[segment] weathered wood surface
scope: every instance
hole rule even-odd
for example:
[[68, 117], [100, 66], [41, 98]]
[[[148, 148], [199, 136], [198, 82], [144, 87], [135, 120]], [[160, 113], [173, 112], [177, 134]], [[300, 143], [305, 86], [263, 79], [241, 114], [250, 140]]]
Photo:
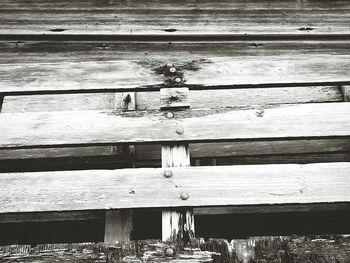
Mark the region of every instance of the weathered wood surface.
[[103, 2], [95, 0], [83, 1], [72, 1], [66, 0], [58, 2], [38, 0], [29, 2], [21, 0], [7, 0], [2, 2], [2, 6], [0, 14], [0, 33], [5, 34], [49, 34], [80, 35], [84, 34], [93, 35], [202, 35], [214, 34], [218, 35], [225, 34], [245, 36], [258, 34], [281, 35], [286, 34], [290, 35], [349, 34], [350, 14], [350, 6], [347, 0], [319, 1], [315, 0], [309, 1], [301, 1], [291, 0], [280, 2], [270, 0], [258, 1], [253, 0], [243, 1], [218, 0], [214, 1], [207, 0], [199, 2], [190, 0], [180, 2], [176, 1], [152, 1], [145, 4], [143, 0], [125, 1], [108, 1]]
[[[191, 89], [238, 88], [247, 87], [267, 87], [315, 85], [326, 85], [350, 84], [350, 79], [348, 74], [350, 67], [350, 41], [327, 41], [323, 42], [315, 41], [229, 41], [222, 42], [98, 42], [0, 42], [0, 92], [6, 94], [61, 93], [117, 91], [155, 90], [175, 84], [176, 77], [181, 77], [182, 81], [177, 86], [185, 86]], [[168, 63], [173, 63], [177, 71], [169, 80]]]
[[[350, 163], [323, 163], [325, 164], [289, 165], [257, 165], [172, 168], [172, 177], [167, 179], [164, 175], [164, 169], [156, 168], [123, 169], [109, 170], [61, 171], [29, 173], [3, 173], [0, 177], [0, 181], [3, 188], [0, 197], [0, 213], [19, 212], [108, 209], [155, 207], [172, 207], [242, 205], [308, 203], [349, 202], [350, 198], [349, 190], [350, 184], [349, 169]], [[182, 198], [182, 192], [188, 193], [188, 198]]]
[[292, 263], [296, 262], [315, 263], [347, 263], [350, 257], [350, 245], [349, 236], [345, 235], [328, 235], [320, 237], [319, 236], [259, 237], [251, 237], [247, 239], [234, 239], [229, 242], [223, 239], [211, 239], [207, 241], [202, 240], [192, 240], [190, 244], [182, 248], [175, 243], [167, 243], [154, 240], [134, 241], [117, 243], [113, 246], [109, 246], [103, 243], [61, 244], [39, 245], [35, 247], [20, 245], [4, 246], [0, 247], [0, 262], [35, 262], [39, 263], [54, 262], [84, 262], [95, 263], [99, 262], [116, 263], [123, 262], [127, 263], [138, 262], [172, 262], [177, 263], [181, 262], [186, 263], [208, 262], [223, 263], [248, 263], [271, 262]]
[[[97, 145], [123, 143], [179, 142], [226, 141], [301, 139], [331, 138], [348, 137], [350, 132], [350, 103], [326, 103], [324, 104], [307, 104], [266, 108], [257, 110], [220, 110], [215, 114], [211, 111], [199, 111], [193, 112], [189, 111], [179, 112], [171, 119], [166, 118], [162, 112], [151, 114], [132, 112], [122, 115], [97, 111], [74, 111], [68, 112], [0, 114], [0, 125], [1, 129], [0, 148], [50, 147], [54, 146]], [[176, 131], [184, 130], [180, 133]]]
[[[215, 90], [191, 90], [189, 95], [191, 98], [191, 109], [216, 108], [243, 108], [248, 107], [281, 104], [315, 103], [328, 102], [336, 102], [343, 101], [343, 95], [339, 87], [335, 86], [317, 86], [313, 87], [286, 87], [270, 89], [262, 88]], [[30, 95], [5, 96], [1, 112], [3, 113], [26, 112], [42, 112], [59, 111], [82, 110], [102, 110], [106, 111], [117, 110], [121, 111], [121, 108], [114, 108], [114, 101], [116, 96], [118, 100], [124, 93], [97, 93], [88, 93], [86, 94], [60, 94], [38, 95], [34, 96]], [[159, 92], [136, 92], [135, 97], [137, 110], [152, 110], [160, 108]]]

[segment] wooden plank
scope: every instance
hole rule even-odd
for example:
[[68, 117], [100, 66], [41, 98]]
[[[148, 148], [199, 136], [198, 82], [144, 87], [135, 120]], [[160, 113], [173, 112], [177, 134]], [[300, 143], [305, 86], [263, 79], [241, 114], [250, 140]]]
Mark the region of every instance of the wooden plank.
[[[270, 89], [264, 88], [237, 89], [227, 90], [203, 90], [199, 91], [195, 90], [190, 90], [191, 104], [191, 108], [196, 109], [224, 107], [242, 108], [246, 107], [282, 104], [315, 103], [343, 101], [343, 94], [338, 86], [316, 86], [314, 87], [286, 87]], [[82, 110], [95, 110], [112, 111], [114, 106], [113, 104], [115, 93], [88, 93], [86, 94], [62, 94], [38, 95], [34, 96], [30, 95], [5, 96], [2, 111], [4, 113], [27, 112], [44, 112], [59, 111]], [[159, 101], [159, 92], [140, 92], [136, 93], [136, 106], [138, 110], [152, 110], [160, 108]], [[117, 93], [118, 96], [125, 93]], [[118, 107], [114, 110], [120, 110]]]
[[214, 207], [198, 207], [193, 209], [195, 215], [219, 215], [242, 214], [254, 214], [277, 213], [314, 212], [327, 211], [348, 211], [350, 208], [350, 203], [324, 203], [320, 204], [314, 203], [316, 204], [294, 204], [272, 205], [252, 205], [236, 206]]
[[[346, 202], [350, 202], [349, 190], [350, 185], [349, 172], [350, 163], [323, 163], [325, 164], [287, 165], [256, 165], [172, 168], [172, 178], [164, 178], [164, 169], [151, 168], [105, 170], [65, 171], [30, 173], [3, 173], [0, 177], [1, 184], [5, 190], [0, 193], [0, 213], [20, 212], [78, 210], [113, 209], [152, 207], [180, 207], [205, 206], [276, 204]], [[183, 192], [188, 193], [188, 199], [180, 198]]]
[[[221, 43], [215, 42], [176, 42], [172, 43], [164, 42], [157, 43], [121, 42], [94, 43], [88, 42], [27, 42], [17, 44], [13, 42], [0, 42], [0, 79], [0, 92], [6, 94], [22, 94], [96, 92], [117, 91], [125, 92], [132, 91], [159, 90], [169, 85], [169, 81], [164, 69], [169, 62], [177, 63], [181, 69], [182, 82], [179, 86], [184, 85], [190, 89], [206, 89], [266, 87], [297, 86], [333, 85], [350, 84], [348, 73], [350, 68], [350, 41], [261, 41], [257, 43], [253, 41], [231, 41]], [[42, 57], [42, 50], [46, 50], [47, 55]]]
[[[252, 104], [261, 106], [288, 103], [286, 104], [317, 102], [334, 102], [343, 100], [343, 95], [338, 87], [303, 87], [293, 88], [288, 87], [286, 88], [264, 89], [266, 88], [254, 89], [222, 90], [218, 91], [214, 90], [191, 91], [191, 108], [194, 109], [225, 107], [242, 108], [252, 106]], [[65, 94], [26, 96], [5, 96], [2, 113], [29, 112], [42, 112], [76, 110], [101, 110], [110, 111], [114, 108], [113, 103], [115, 94], [111, 93], [105, 93], [99, 94], [96, 93], [92, 94]], [[247, 149], [249, 154], [269, 151], [270, 148], [279, 153], [287, 153], [291, 149], [298, 149], [302, 152], [318, 152], [326, 150], [333, 149], [338, 145], [350, 145], [347, 143], [334, 143], [330, 142], [318, 149], [312, 149], [321, 143], [304, 141], [306, 142], [285, 142], [289, 146], [283, 147], [283, 142], [279, 142], [280, 147], [272, 142], [265, 142], [270, 145], [254, 150], [262, 143], [258, 142], [254, 143], [217, 144], [200, 145], [196, 144], [191, 146], [191, 153], [193, 157], [217, 156], [227, 156], [236, 155], [237, 150], [241, 155], [248, 154], [242, 149]], [[67, 157], [102, 156], [117, 155], [119, 152], [112, 151], [109, 146], [93, 146], [91, 147], [78, 147], [35, 149], [7, 150], [0, 150], [0, 159], [57, 158]], [[136, 94], [136, 107], [140, 110], [148, 110], [159, 109], [159, 92], [140, 92]], [[138, 146], [136, 153], [138, 155], [137, 159], [141, 161], [155, 159], [160, 160], [160, 146], [144, 146]], [[236, 144], [240, 146], [235, 147]]]
[[169, 1], [153, 1], [146, 6], [143, 1], [137, 0], [130, 2], [111, 1], [103, 2], [92, 0], [82, 2], [65, 0], [57, 4], [40, 0], [33, 1], [30, 5], [26, 2], [21, 0], [11, 1], [3, 1], [0, 16], [0, 33], [5, 34], [22, 34], [89, 35], [164, 35], [168, 36], [179, 35], [208, 35], [213, 34], [220, 35], [224, 34], [235, 35], [262, 35], [266, 34], [279, 35], [290, 35], [349, 34], [350, 8], [348, 1], [344, 0], [326, 1], [312, 1], [302, 2], [289, 0], [282, 3], [269, 0], [259, 1], [250, 0], [242, 2], [225, 0], [215, 1], [206, 0], [199, 3], [192, 1], [179, 2]]
[[117, 244], [113, 247], [103, 243], [63, 244], [45, 244], [32, 247], [27, 245], [0, 246], [0, 262], [36, 262], [40, 263], [53, 262], [77, 262], [84, 261], [93, 263], [102, 262], [123, 262], [127, 263], [136, 262], [181, 262], [185, 263], [214, 262], [220, 262], [224, 263], [233, 262], [249, 262], [253, 263], [264, 262], [314, 262], [337, 263], [347, 263], [350, 256], [350, 244], [349, 237], [344, 235], [302, 236], [287, 236], [275, 237], [271, 236], [263, 237], [252, 237], [245, 239], [234, 239], [230, 241], [223, 239], [211, 239], [207, 241], [201, 240], [193, 240], [189, 246], [180, 249], [177, 243], [166, 243], [155, 240], [148, 240], [124, 242]]
[[29, 213], [10, 213], [0, 214], [0, 224], [13, 223], [38, 222], [61, 221], [70, 221], [85, 220], [89, 220], [104, 219], [104, 211], [93, 210], [91, 211], [87, 210], [85, 211], [73, 211], [47, 212], [35, 213], [37, 212]]
[[[282, 157], [285, 155], [311, 154], [330, 153], [345, 153], [350, 151], [350, 139], [345, 139], [325, 139], [307, 140], [287, 141], [283, 140], [277, 141], [259, 141], [233, 142], [205, 143], [192, 143], [189, 145], [192, 158], [219, 157], [226, 157], [233, 156], [231, 157], [255, 156], [260, 159], [264, 155], [278, 155]], [[161, 160], [161, 145], [137, 145], [136, 158], [137, 161], [142, 161]], [[10, 152], [13, 150], [7, 150]]]
[[325, 137], [330, 138], [349, 137], [350, 125], [350, 105], [346, 103], [327, 103], [323, 104], [296, 105], [279, 107], [274, 107], [256, 110], [247, 110], [237, 111], [224, 109], [222, 113], [206, 115], [207, 111], [201, 112], [197, 111], [193, 112], [187, 111], [182, 114], [179, 119], [168, 119], [161, 113], [149, 114], [133, 112], [123, 115], [118, 115], [96, 111], [54, 112], [50, 113], [30, 113], [0, 114], [0, 120], [2, 135], [0, 139], [0, 148], [48, 147], [57, 146], [93, 145], [124, 143], [178, 142], [225, 141], [299, 139], [313, 139]]

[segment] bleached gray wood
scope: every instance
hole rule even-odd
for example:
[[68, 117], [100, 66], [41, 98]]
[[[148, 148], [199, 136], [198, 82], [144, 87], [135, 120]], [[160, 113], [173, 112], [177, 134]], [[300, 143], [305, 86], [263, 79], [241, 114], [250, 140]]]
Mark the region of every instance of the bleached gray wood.
[[[192, 209], [179, 210], [177, 209], [162, 210], [162, 241], [184, 242], [184, 236], [194, 238], [195, 228], [194, 221], [194, 217]], [[190, 167], [190, 156], [187, 143], [182, 145], [162, 145], [162, 167], [164, 172], [172, 171], [171, 170], [172, 167]], [[172, 176], [168, 177], [165, 177], [163, 172], [163, 176], [168, 179], [168, 184], [171, 184], [171, 180]], [[178, 198], [181, 198], [181, 192]]]
[[231, 1], [227, 0], [215, 1], [206, 0], [201, 2], [189, 1], [153, 1], [146, 4], [140, 0], [135, 0], [131, 2], [115, 1], [100, 2], [95, 0], [83, 1], [73, 1], [65, 0], [58, 3], [49, 1], [38, 0], [32, 1], [30, 5], [25, 1], [17, 0], [13, 1], [7, 0], [2, 2], [0, 29], [2, 34], [79, 35], [83, 34], [94, 35], [154, 35], [158, 36], [189, 35], [208, 35], [212, 34], [219, 35], [225, 34], [242, 36], [249, 35], [300, 35], [304, 36], [324, 34], [328, 35], [341, 34], [349, 34], [350, 9], [348, 1], [344, 0], [322, 1], [297, 1], [291, 0], [280, 2], [270, 0], [258, 1], [251, 0], [247, 1]]
[[[0, 183], [3, 190], [0, 194], [0, 213], [19, 212], [106, 209], [115, 209], [145, 207], [176, 207], [273, 204], [296, 204], [346, 202], [350, 202], [350, 195], [348, 190], [350, 186], [350, 179], [349, 174], [350, 163], [333, 163], [298, 165], [257, 165], [171, 168], [173, 175], [170, 179], [163, 176], [164, 168], [158, 168], [74, 171], [1, 174]], [[191, 196], [185, 201], [180, 198], [180, 194], [185, 191]]]
[[[53, 146], [92, 145], [123, 143], [178, 142], [222, 141], [269, 140], [303, 139], [329, 137], [336, 138], [349, 136], [350, 130], [350, 105], [346, 103], [326, 103], [324, 104], [309, 104], [274, 107], [257, 110], [223, 110], [223, 112], [214, 114], [210, 111], [184, 112], [182, 119], [167, 119], [162, 113], [148, 114], [132, 112], [131, 114], [119, 115], [94, 111], [55, 112], [47, 113], [30, 113], [0, 114], [0, 123], [1, 131], [0, 148], [46, 147]], [[184, 131], [178, 134], [178, 130]]]
[[[252, 87], [268, 87], [282, 85], [286, 86], [319, 85], [325, 86], [331, 82], [335, 85], [349, 83], [349, 41], [246, 41], [208, 42], [175, 42], [170, 44], [163, 42], [158, 43], [150, 42], [106, 42], [101, 43], [81, 42], [62, 42], [28, 43], [0, 42], [0, 92], [10, 94], [55, 93], [70, 92], [70, 93], [96, 91], [102, 92], [111, 91], [159, 90], [163, 84], [168, 84], [168, 78], [164, 74], [164, 68], [168, 62], [173, 62], [182, 65], [184, 84], [190, 89], [236, 88], [246, 84]], [[42, 50], [46, 50], [47, 54], [42, 57]]]

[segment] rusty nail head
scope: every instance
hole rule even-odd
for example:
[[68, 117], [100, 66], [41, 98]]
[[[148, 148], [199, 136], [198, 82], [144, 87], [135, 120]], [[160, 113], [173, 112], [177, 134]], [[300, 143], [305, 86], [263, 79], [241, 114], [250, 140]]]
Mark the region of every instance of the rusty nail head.
[[176, 130], [176, 133], [179, 134], [183, 134], [184, 132], [184, 128], [180, 127], [179, 126]]
[[169, 247], [165, 249], [165, 255], [168, 257], [173, 257], [175, 254], [175, 252], [173, 248]]
[[166, 66], [170, 68], [174, 67], [173, 66], [173, 64], [171, 63], [167, 63]]
[[172, 73], [175, 73], [176, 72], [176, 68], [172, 67], [168, 70]]
[[166, 172], [165, 170], [163, 174], [164, 176], [164, 177], [168, 178], [172, 177], [173, 173], [172, 175], [172, 171], [168, 170], [166, 170]]
[[178, 83], [179, 83], [183, 80], [179, 77], [177, 77], [176, 79], [175, 77], [175, 82]]
[[167, 118], [173, 118], [174, 116], [175, 115], [171, 112], [168, 112], [166, 115]]
[[180, 196], [180, 197], [182, 200], [186, 200], [189, 199], [189, 194], [186, 192], [182, 192]]

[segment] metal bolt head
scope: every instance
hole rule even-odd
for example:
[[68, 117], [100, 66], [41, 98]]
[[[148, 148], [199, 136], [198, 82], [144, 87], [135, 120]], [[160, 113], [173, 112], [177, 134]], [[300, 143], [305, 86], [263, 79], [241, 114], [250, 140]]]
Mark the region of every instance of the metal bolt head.
[[173, 66], [173, 64], [172, 63], [168, 63], [165, 65], [169, 68], [172, 68]]
[[172, 92], [170, 96], [170, 99], [173, 100], [178, 100], [179, 96], [178, 93], [174, 92]]
[[186, 200], [189, 199], [189, 194], [186, 192], [182, 192], [180, 196], [180, 197], [182, 200]]
[[174, 114], [172, 112], [168, 112], [166, 115], [167, 119], [168, 117], [169, 119], [174, 117]]
[[175, 73], [176, 72], [176, 68], [172, 67], [168, 70], [172, 73]]
[[180, 77], [176, 77], [174, 81], [177, 83], [181, 83], [182, 81], [182, 79]]
[[169, 247], [165, 249], [165, 256], [169, 257], [173, 257], [175, 254], [175, 252], [173, 248]]
[[184, 128], [180, 127], [179, 126], [176, 130], [176, 133], [179, 134], [183, 134], [184, 132]]
[[168, 170], [165, 170], [163, 173], [164, 177], [168, 178], [172, 177], [173, 173], [172, 175], [172, 171]]

